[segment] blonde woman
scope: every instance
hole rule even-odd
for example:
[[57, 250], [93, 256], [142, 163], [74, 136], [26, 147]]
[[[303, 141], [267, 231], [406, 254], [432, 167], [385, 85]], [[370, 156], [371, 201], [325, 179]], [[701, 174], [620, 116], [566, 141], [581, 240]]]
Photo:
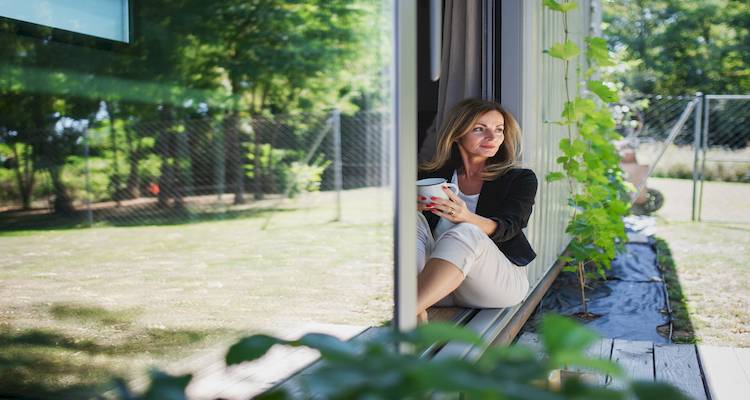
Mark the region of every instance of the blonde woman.
[[529, 288], [525, 266], [537, 257], [523, 233], [532, 211], [538, 182], [532, 170], [519, 168], [520, 130], [512, 114], [495, 102], [478, 99], [467, 99], [458, 103], [447, 115], [439, 133], [436, 154], [430, 161], [420, 165], [419, 178], [439, 177], [456, 184], [460, 191], [455, 195], [447, 186], [443, 188], [450, 200], [422, 197], [417, 199], [418, 219], [418, 293], [417, 304], [418, 320], [427, 321], [426, 309], [433, 305], [479, 308], [496, 308], [512, 306], [523, 300]]

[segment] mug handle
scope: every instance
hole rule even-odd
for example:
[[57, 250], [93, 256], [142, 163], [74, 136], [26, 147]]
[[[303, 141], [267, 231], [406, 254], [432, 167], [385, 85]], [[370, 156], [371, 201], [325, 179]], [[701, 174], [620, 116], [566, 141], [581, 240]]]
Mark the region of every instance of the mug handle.
[[457, 185], [452, 183], [447, 182], [443, 184], [447, 186], [455, 193], [453, 194], [458, 194], [459, 190], [459, 189]]

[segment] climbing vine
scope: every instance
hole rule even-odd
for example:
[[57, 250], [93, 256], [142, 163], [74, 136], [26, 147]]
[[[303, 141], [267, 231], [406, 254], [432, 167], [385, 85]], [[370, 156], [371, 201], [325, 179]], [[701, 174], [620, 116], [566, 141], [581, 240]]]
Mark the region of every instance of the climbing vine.
[[[620, 156], [612, 141], [622, 138], [615, 129], [615, 122], [607, 104], [618, 101], [617, 93], [595, 77], [599, 68], [614, 65], [609, 57], [606, 41], [598, 37], [586, 37], [585, 56], [589, 66], [583, 73], [579, 67], [575, 70], [575, 91], [572, 95], [569, 80], [571, 61], [579, 57], [583, 50], [569, 38], [568, 13], [578, 7], [577, 3], [568, 1], [543, 0], [544, 6], [551, 10], [562, 14], [564, 34], [563, 41], [554, 44], [544, 53], [562, 62], [565, 100], [560, 121], [551, 122], [567, 127], [567, 137], [560, 140], [559, 145], [562, 155], [555, 160], [562, 168], [562, 172], [551, 172], [546, 177], [546, 181], [551, 182], [566, 179], [570, 187], [568, 203], [574, 212], [565, 231], [572, 236], [564, 271], [576, 272], [580, 288], [583, 318], [591, 318], [586, 305], [585, 289], [587, 280], [597, 275], [604, 277], [612, 261], [627, 239], [622, 218], [629, 212], [628, 192], [632, 186], [625, 182], [623, 172], [619, 166]], [[582, 86], [579, 81], [586, 81]]]

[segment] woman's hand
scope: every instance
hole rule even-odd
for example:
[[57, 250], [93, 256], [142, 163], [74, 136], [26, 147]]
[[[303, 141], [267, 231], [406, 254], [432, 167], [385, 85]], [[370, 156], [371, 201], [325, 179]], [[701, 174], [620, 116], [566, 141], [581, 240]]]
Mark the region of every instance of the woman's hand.
[[443, 190], [449, 198], [449, 200], [433, 197], [427, 200], [432, 201], [425, 206], [425, 209], [430, 211], [439, 216], [446, 219], [455, 224], [463, 222], [468, 222], [474, 214], [470, 211], [468, 209], [464, 201], [447, 186], [443, 186]]

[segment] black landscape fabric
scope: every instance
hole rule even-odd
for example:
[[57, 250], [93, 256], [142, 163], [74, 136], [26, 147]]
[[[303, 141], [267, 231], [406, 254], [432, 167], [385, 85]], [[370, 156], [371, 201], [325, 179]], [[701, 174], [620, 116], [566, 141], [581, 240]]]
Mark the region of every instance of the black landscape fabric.
[[[585, 324], [604, 337], [651, 341], [655, 343], [669, 343], [668, 339], [657, 333], [657, 327], [669, 323], [669, 317], [667, 312], [665, 288], [657, 264], [655, 251], [650, 239], [647, 243], [626, 243], [626, 251], [613, 261], [611, 270], [607, 271], [608, 280], [598, 280], [591, 283], [592, 287], [587, 289], [588, 311], [602, 316]], [[580, 291], [575, 273], [566, 272], [561, 274], [544, 297], [532, 321], [537, 319], [539, 314], [553, 312], [565, 315], [571, 315], [581, 310]]]

